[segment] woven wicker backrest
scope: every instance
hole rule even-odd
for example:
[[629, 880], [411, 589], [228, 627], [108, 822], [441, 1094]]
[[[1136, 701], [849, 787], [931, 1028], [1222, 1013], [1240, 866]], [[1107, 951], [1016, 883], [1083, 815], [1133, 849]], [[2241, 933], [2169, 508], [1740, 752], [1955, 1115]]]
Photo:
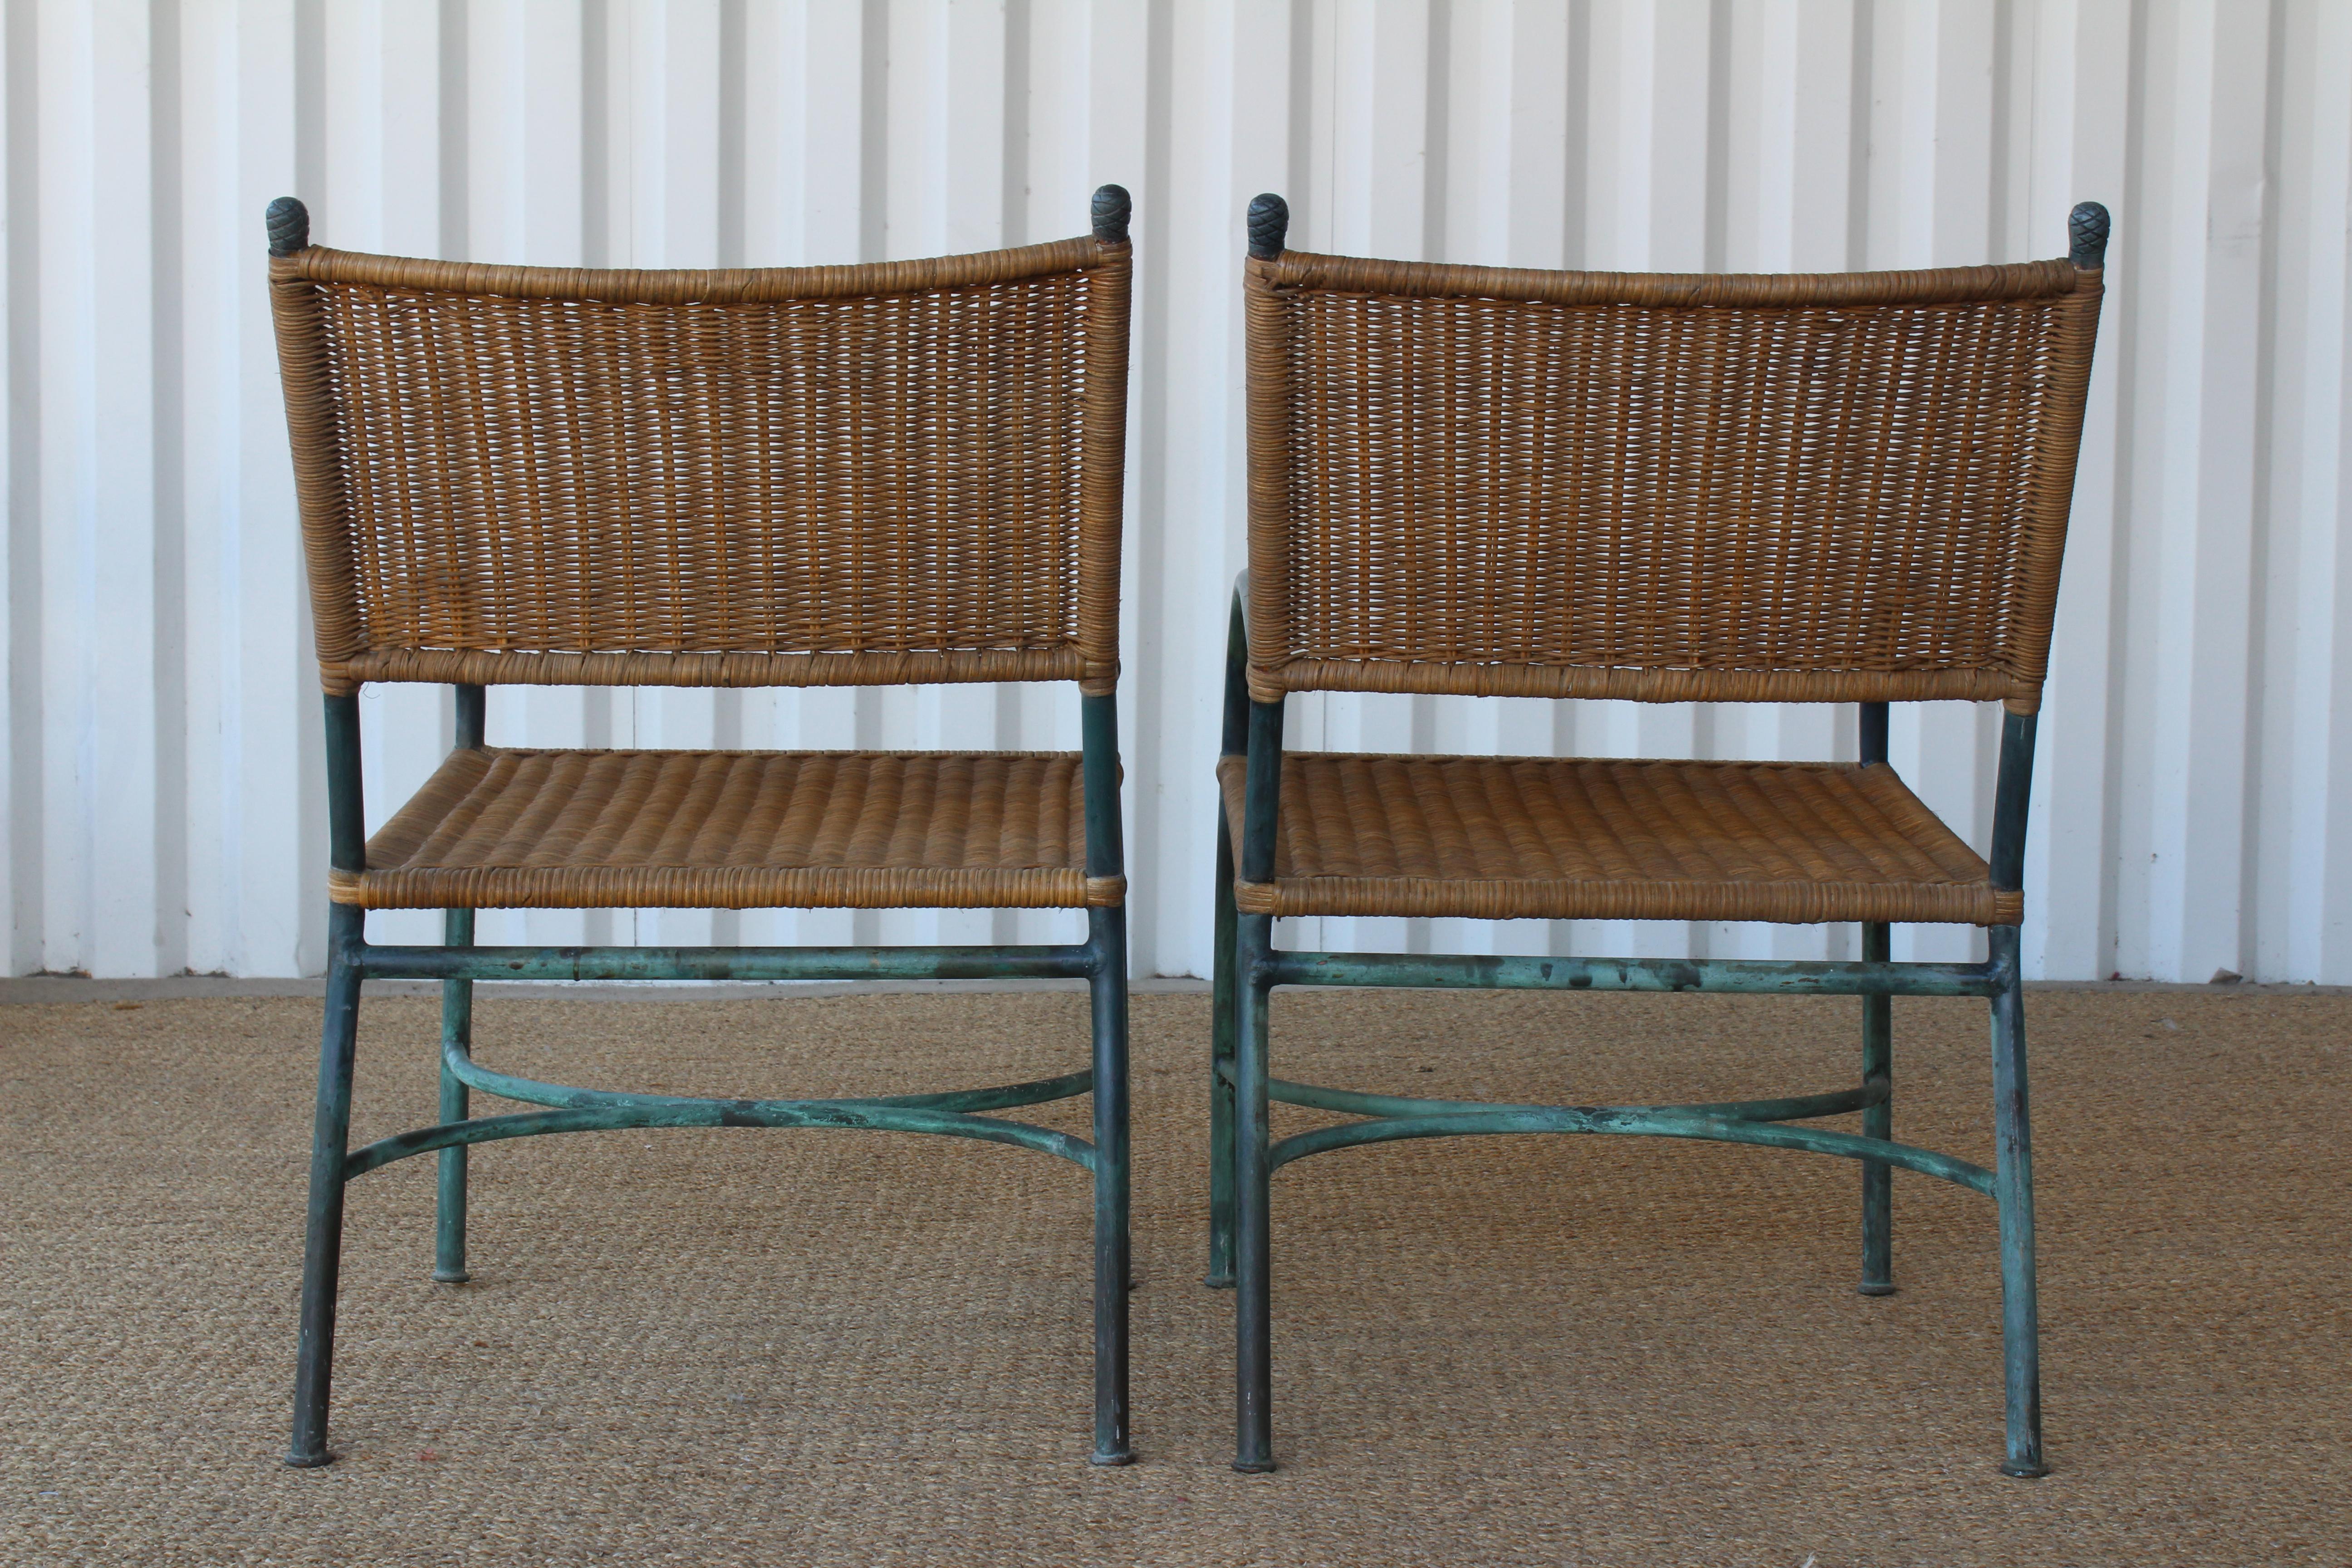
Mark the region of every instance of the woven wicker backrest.
[[1259, 700], [1315, 689], [1682, 700], [1999, 699], [2023, 711], [2036, 706], [2044, 671], [2102, 281], [2065, 262], [1905, 273], [1772, 277], [1580, 274], [1396, 263], [1290, 253], [1246, 263], [1250, 467], [1249, 686]]
[[1116, 683], [1130, 247], [1083, 238], [982, 255], [855, 267], [691, 272], [561, 270], [443, 263], [310, 248], [271, 258], [270, 278], [322, 674], [331, 692], [369, 680], [750, 686], [1073, 679], [1101, 693]]

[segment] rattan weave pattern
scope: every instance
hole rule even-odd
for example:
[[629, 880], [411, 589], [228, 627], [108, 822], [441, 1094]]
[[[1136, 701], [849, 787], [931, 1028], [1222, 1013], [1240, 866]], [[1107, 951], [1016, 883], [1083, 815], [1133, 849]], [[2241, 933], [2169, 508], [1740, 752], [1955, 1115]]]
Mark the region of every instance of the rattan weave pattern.
[[[1801, 923], [1849, 921], [2014, 924], [2022, 920], [2022, 894], [1991, 888], [1988, 865], [1928, 811], [1885, 764], [1411, 756], [1286, 752], [1273, 883], [1236, 883], [1236, 907], [1248, 914], [1736, 921]], [[1225, 756], [1218, 770], [1231, 833], [1242, 838], [1246, 760]]]
[[369, 908], [834, 907], [1073, 908], [1119, 904], [1124, 879], [1086, 877], [1082, 777], [1079, 753], [990, 752], [550, 751], [487, 748], [457, 750], [367, 845], [367, 871], [330, 873], [333, 900]]
[[984, 255], [864, 267], [722, 272], [608, 272], [470, 266], [311, 249], [272, 260], [271, 277], [323, 677], [331, 692], [367, 680], [737, 685], [1076, 679], [1099, 694], [1115, 683], [1129, 247], [1086, 238]]
[[2039, 702], [2100, 294], [2100, 276], [2058, 262], [1939, 271], [1763, 278], [1515, 272], [1287, 253], [1246, 263], [1251, 401], [1250, 688], [1259, 700], [1314, 689], [1655, 700], [2000, 700], [2027, 711]]

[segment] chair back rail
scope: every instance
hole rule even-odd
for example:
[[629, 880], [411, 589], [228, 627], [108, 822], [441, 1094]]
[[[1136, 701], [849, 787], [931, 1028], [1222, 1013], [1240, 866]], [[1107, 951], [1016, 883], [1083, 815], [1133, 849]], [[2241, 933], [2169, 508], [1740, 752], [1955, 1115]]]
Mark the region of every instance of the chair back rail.
[[736, 686], [1073, 679], [1097, 696], [1115, 687], [1130, 256], [1122, 213], [1094, 237], [971, 256], [859, 266], [721, 271], [623, 271], [480, 266], [299, 247], [271, 257], [270, 275], [322, 678], [331, 693], [370, 680]]
[[2062, 260], [2011, 266], [1842, 275], [1688, 276], [1528, 271], [1338, 258], [1286, 251], [1270, 224], [1244, 269], [1250, 399], [1249, 691], [1260, 702], [1303, 689], [1695, 700], [1998, 700], [2032, 712], [2042, 682], [2101, 291], [2101, 273]]

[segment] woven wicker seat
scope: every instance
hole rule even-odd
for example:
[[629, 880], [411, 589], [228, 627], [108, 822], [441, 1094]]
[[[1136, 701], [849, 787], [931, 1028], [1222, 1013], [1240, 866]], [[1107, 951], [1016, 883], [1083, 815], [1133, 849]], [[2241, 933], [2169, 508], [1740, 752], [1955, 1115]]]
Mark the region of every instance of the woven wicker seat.
[[[1248, 564], [1233, 605], [1219, 774], [1209, 1279], [1237, 1288], [1236, 1468], [1272, 1468], [1271, 1174], [1307, 1154], [1396, 1140], [1512, 1132], [1622, 1133], [1755, 1143], [1851, 1157], [1862, 1166], [1862, 1292], [1892, 1293], [1890, 1173], [1899, 1167], [1974, 1188], [2000, 1205], [2009, 1474], [2042, 1473], [2021, 984], [2022, 860], [2032, 758], [2103, 284], [2105, 210], [2077, 207], [2066, 260], [1921, 271], [1780, 277], [1686, 277], [1488, 268], [1300, 254], [1286, 249], [1287, 206], [1271, 195], [1252, 204], [1244, 280], [1248, 363]], [[1861, 996], [1860, 1085], [1834, 1092], [1701, 1105], [1490, 1105], [1285, 1081], [1270, 1068], [1271, 990], [1301, 984], [1747, 991]], [[1315, 691], [1674, 701], [1856, 702], [1858, 757], [1851, 762], [1492, 758], [1297, 752], [1285, 748], [1285, 699]], [[1860, 962], [1286, 950], [1276, 946], [1276, 918], [1303, 916], [1860, 923]], [[1893, 995], [1980, 995], [1994, 1015], [1994, 1170], [1893, 1140]], [[1998, 700], [2005, 710], [1990, 855], [1980, 855], [1933, 815], [1888, 763], [1890, 701]], [[1986, 928], [1983, 963], [1893, 963], [1894, 922], [1952, 922]], [[1273, 1138], [1273, 1102], [1360, 1118]], [[1858, 1133], [1808, 1124], [1859, 1111]]]
[[[1507, 918], [2014, 922], [2021, 914], [2021, 894], [1992, 889], [1987, 864], [1934, 816], [1885, 765], [1364, 755], [1286, 752], [1274, 882], [1237, 884], [1236, 906], [1246, 914]], [[1244, 759], [1228, 756], [1218, 770], [1230, 832], [1238, 839], [1244, 816]]]
[[1081, 754], [463, 750], [453, 755], [369, 844], [365, 871], [330, 874], [333, 896], [368, 908], [835, 907], [1078, 908], [1118, 904], [1124, 879], [1087, 877]]
[[[1126, 192], [1102, 187], [1090, 236], [981, 254], [843, 267], [662, 272], [498, 267], [344, 252], [310, 245], [308, 211], [289, 197], [271, 205], [269, 279], [327, 724], [329, 963], [290, 1464], [324, 1464], [345, 1183], [385, 1163], [431, 1152], [440, 1160], [434, 1279], [466, 1282], [467, 1152], [474, 1142], [576, 1131], [681, 1126], [882, 1129], [1006, 1142], [1078, 1163], [1094, 1184], [1095, 1463], [1128, 1461], [1128, 971], [1116, 705], [1131, 250]], [[585, 1089], [519, 1079], [474, 1059], [474, 980], [1011, 979], [1076, 979], [1092, 998], [1089, 1065], [1039, 1081], [868, 1100], [715, 1100]], [[1076, 753], [547, 750], [487, 745], [490, 686], [812, 687], [1004, 681], [1073, 683], [1084, 747]], [[1084, 942], [883, 947], [490, 947], [475, 942], [478, 910], [1060, 908], [1085, 912]], [[444, 982], [440, 1123], [350, 1149], [351, 1086], [362, 981], [373, 976]], [[363, 843], [358, 691], [371, 681], [452, 684], [456, 746], [426, 784]], [[369, 910], [444, 909], [442, 947], [368, 942]], [[1076, 1096], [1092, 1098], [1091, 1139], [995, 1113]], [[475, 1118], [473, 1090], [538, 1109]]]

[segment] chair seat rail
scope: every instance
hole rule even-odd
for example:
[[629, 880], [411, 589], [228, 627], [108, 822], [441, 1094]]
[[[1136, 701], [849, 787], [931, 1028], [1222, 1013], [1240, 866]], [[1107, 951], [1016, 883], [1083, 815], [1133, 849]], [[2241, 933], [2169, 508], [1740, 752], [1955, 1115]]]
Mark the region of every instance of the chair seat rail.
[[859, 981], [1017, 978], [1089, 978], [1098, 969], [1098, 956], [1087, 945], [1001, 947], [518, 947], [481, 946], [464, 948], [361, 944], [351, 949], [348, 962], [367, 978], [455, 979], [537, 981]]
[[1655, 959], [1611, 957], [1339, 952], [1277, 950], [1267, 954], [1257, 979], [1267, 984], [1478, 989], [1528, 989], [1852, 995], [1990, 996], [1998, 994], [2012, 976], [2001, 963], [1862, 963], [1822, 961]]

